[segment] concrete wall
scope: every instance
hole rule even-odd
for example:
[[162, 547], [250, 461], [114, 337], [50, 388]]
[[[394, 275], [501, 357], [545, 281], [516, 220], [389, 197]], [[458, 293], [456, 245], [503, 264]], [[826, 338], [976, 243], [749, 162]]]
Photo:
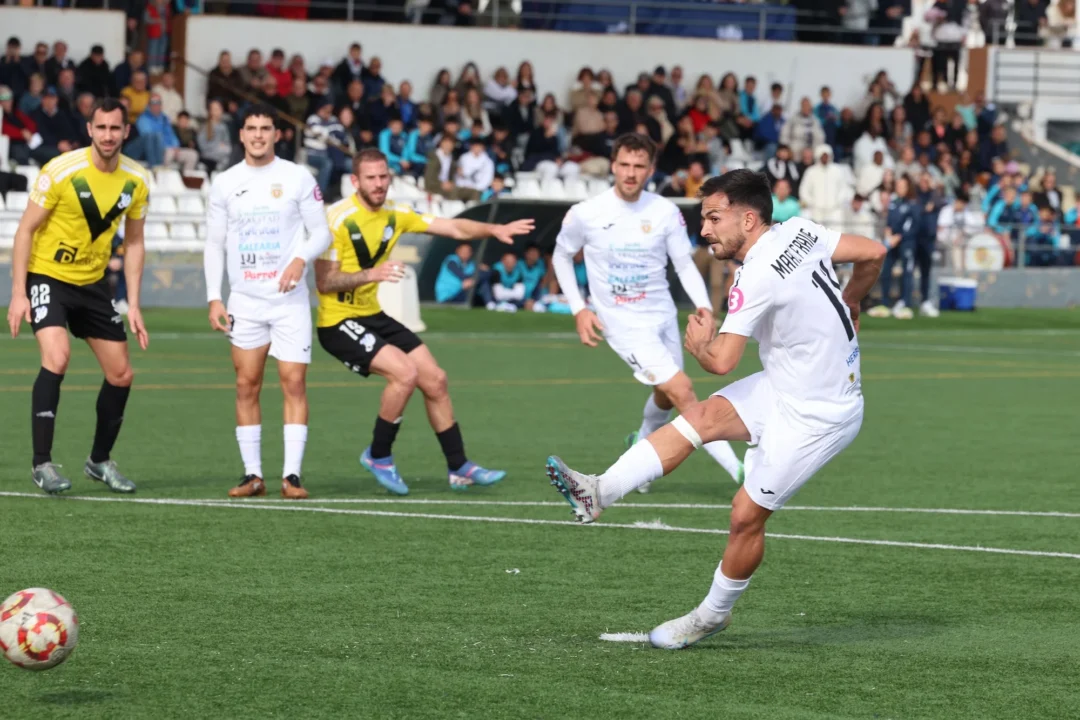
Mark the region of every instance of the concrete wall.
[[125, 14], [120, 11], [87, 10], [5, 6], [0, 8], [0, 34], [4, 43], [9, 36], [17, 36], [21, 41], [23, 55], [32, 53], [34, 44], [43, 41], [51, 46], [54, 41], [62, 40], [68, 44], [69, 55], [77, 64], [89, 56], [90, 48], [96, 44], [101, 44], [105, 51], [107, 61], [111, 67], [123, 61], [125, 56]]
[[[380, 56], [387, 80], [395, 85], [406, 78], [414, 84], [416, 98], [425, 98], [439, 68], [448, 67], [455, 80], [465, 62], [476, 62], [485, 81], [498, 66], [506, 66], [513, 75], [519, 62], [527, 59], [534, 63], [539, 93], [553, 92], [564, 102], [582, 65], [611, 69], [620, 88], [633, 82], [640, 71], [651, 71], [657, 65], [682, 65], [689, 90], [702, 72], [716, 79], [728, 71], [757, 77], [760, 97], [767, 97], [769, 83], [776, 81], [793, 88], [796, 96], [807, 94], [816, 101], [821, 84], [832, 86], [836, 105], [852, 104], [864, 95], [869, 81], [878, 70], [886, 69], [899, 89], [911, 87], [914, 61], [909, 49], [766, 42], [742, 42], [650, 36], [602, 35], [533, 31], [314, 21], [299, 23], [287, 20], [200, 15], [188, 18], [186, 60], [208, 70], [213, 67], [222, 48], [231, 51], [235, 65], [242, 65], [250, 48], [259, 48], [266, 57], [273, 48], [303, 55], [310, 72], [326, 59], [338, 64], [353, 41], [362, 43], [364, 58]], [[202, 76], [190, 68], [185, 75], [185, 94], [190, 111], [204, 104], [206, 84]]]

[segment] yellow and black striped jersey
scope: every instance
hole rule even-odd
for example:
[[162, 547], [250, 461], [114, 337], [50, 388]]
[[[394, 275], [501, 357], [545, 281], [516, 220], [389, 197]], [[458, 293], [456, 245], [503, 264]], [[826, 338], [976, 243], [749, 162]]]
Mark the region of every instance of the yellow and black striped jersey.
[[[399, 205], [389, 202], [376, 211], [370, 211], [361, 205], [355, 194], [332, 205], [327, 212], [333, 241], [321, 259], [339, 262], [341, 272], [358, 272], [386, 261], [402, 233], [413, 232], [426, 232], [434, 217], [426, 215], [420, 215], [407, 205]], [[348, 318], [375, 315], [381, 311], [377, 295], [377, 283], [364, 285], [352, 291], [333, 293], [319, 293], [317, 327], [333, 326]]]
[[108, 173], [100, 171], [92, 162], [90, 147], [65, 153], [55, 158], [43, 167], [30, 195], [31, 202], [52, 212], [34, 234], [28, 270], [76, 285], [87, 285], [98, 281], [103, 277], [112, 249], [113, 239], [123, 218], [143, 219], [146, 215], [149, 196], [149, 172], [135, 161], [121, 154], [116, 170]]

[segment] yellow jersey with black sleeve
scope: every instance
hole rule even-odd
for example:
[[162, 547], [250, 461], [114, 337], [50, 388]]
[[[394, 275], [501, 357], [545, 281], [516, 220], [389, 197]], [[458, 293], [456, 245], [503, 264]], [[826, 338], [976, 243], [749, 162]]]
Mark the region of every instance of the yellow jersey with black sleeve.
[[122, 155], [114, 172], [102, 172], [92, 163], [90, 147], [65, 153], [55, 158], [43, 167], [30, 195], [30, 201], [51, 212], [34, 234], [28, 271], [79, 286], [95, 283], [103, 278], [112, 250], [113, 239], [123, 218], [141, 219], [146, 216], [150, 181], [148, 171], [135, 161]]
[[[357, 196], [353, 195], [332, 205], [328, 211], [328, 220], [333, 240], [330, 246], [320, 259], [338, 262], [342, 272], [357, 272], [371, 268], [386, 261], [401, 235], [408, 232], [426, 232], [434, 217], [417, 214], [411, 207], [388, 202], [377, 211], [370, 211], [361, 205]], [[349, 318], [372, 316], [382, 311], [377, 296], [377, 284], [371, 282], [351, 291], [332, 293], [319, 293], [319, 304], [316, 327], [332, 327]]]

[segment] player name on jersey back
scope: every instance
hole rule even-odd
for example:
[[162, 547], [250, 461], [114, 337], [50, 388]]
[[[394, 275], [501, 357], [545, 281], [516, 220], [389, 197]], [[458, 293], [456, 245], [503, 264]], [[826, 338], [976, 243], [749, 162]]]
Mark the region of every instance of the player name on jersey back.
[[832, 271], [832, 258], [841, 234], [799, 217], [778, 225], [759, 238], [738, 270], [729, 297], [729, 310], [720, 332], [751, 336], [759, 342], [759, 356], [769, 380], [791, 417], [812, 430], [828, 430], [862, 412], [860, 353], [849, 310], [843, 301], [840, 285]]
[[303, 214], [307, 205], [322, 211], [322, 196], [312, 175], [304, 168], [291, 162], [277, 158], [267, 166], [255, 167], [241, 162], [217, 176], [211, 186], [208, 219], [208, 232], [224, 232], [230, 291], [268, 300], [287, 301], [305, 301], [309, 291], [302, 277], [293, 291], [283, 294], [278, 291], [279, 277], [298, 252], [306, 237]]

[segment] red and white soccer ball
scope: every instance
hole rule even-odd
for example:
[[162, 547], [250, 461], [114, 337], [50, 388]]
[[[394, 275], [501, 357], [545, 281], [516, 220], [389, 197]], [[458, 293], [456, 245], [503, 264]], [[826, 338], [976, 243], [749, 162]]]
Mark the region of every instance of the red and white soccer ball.
[[0, 607], [0, 649], [9, 662], [28, 670], [46, 670], [63, 662], [75, 647], [78, 637], [78, 622], [74, 609], [62, 596], [48, 589], [40, 588], [29, 588], [15, 593], [6, 599]]

